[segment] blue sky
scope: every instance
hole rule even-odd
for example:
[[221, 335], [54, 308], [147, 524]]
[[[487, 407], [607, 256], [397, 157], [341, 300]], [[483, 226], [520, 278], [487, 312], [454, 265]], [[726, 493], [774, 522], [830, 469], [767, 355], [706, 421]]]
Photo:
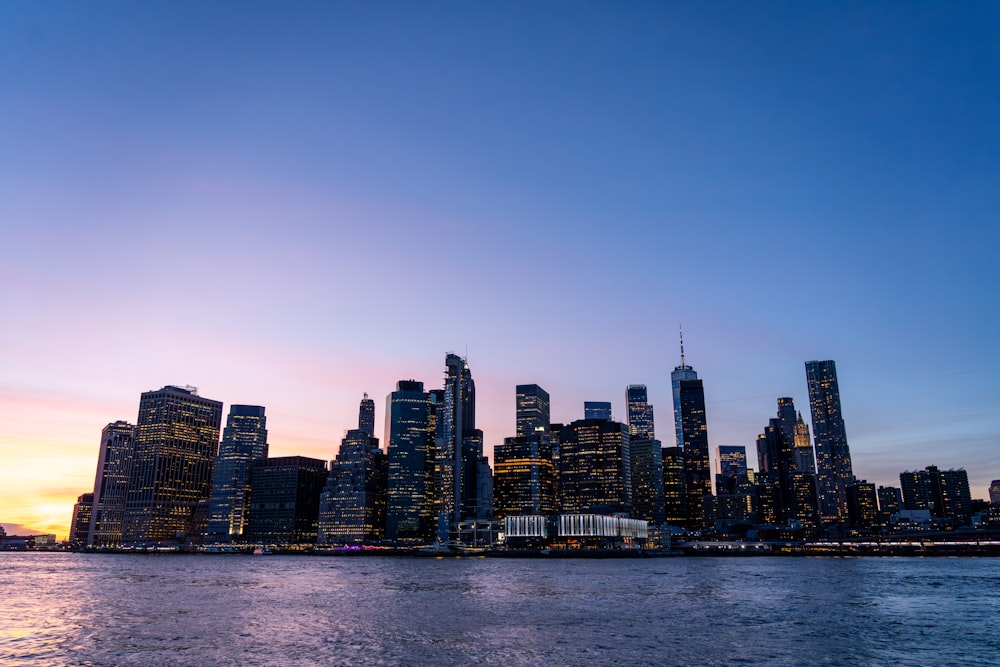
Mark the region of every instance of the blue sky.
[[[332, 457], [364, 391], [379, 399], [401, 378], [440, 384], [445, 352], [469, 353], [488, 448], [513, 432], [513, 386], [535, 381], [552, 393], [554, 420], [580, 418], [583, 400], [611, 400], [622, 417], [626, 384], [647, 383], [661, 438], [671, 436], [669, 373], [677, 362], [677, 323], [685, 325], [688, 359], [705, 381], [711, 445], [753, 443], [784, 394], [807, 410], [804, 360], [836, 359], [855, 472], [872, 481], [897, 484], [899, 471], [932, 465], [968, 468], [976, 497], [1000, 474], [1000, 358], [995, 346], [1000, 152], [1000, 8], [994, 3], [376, 3], [22, 3], [0, 6], [0, 198], [1, 426], [0, 520], [39, 526], [69, 519], [66, 501], [91, 486], [100, 428], [112, 419], [135, 419], [139, 393], [171, 383], [196, 385], [211, 399], [268, 406], [273, 453]], [[53, 520], [17, 512], [28, 496], [49, 498]]]

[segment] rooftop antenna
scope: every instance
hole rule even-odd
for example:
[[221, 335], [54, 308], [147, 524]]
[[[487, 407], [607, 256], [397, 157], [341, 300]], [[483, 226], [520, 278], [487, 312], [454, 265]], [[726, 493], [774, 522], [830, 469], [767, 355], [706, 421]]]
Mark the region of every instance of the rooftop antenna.
[[679, 326], [680, 341], [681, 363], [681, 367], [682, 369], [686, 368], [683, 338], [683, 332], [682, 323], [680, 323]]

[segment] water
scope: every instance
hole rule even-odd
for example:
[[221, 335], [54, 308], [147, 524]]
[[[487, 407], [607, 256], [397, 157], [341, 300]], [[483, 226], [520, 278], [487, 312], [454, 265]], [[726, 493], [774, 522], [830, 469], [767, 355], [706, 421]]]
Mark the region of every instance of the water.
[[550, 560], [97, 555], [0, 553], [0, 665], [157, 665], [548, 665], [945, 665], [1000, 664], [1000, 559], [681, 558], [637, 560]]

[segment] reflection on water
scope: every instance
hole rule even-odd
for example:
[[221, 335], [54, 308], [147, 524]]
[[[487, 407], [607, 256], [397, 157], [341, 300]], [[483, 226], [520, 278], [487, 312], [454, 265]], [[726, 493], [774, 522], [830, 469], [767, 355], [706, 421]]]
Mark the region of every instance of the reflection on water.
[[1000, 640], [992, 629], [1000, 612], [1000, 561], [988, 559], [685, 558], [638, 560], [542, 560], [100, 555], [0, 553], [0, 664], [5, 665], [593, 665], [718, 665], [997, 664]]

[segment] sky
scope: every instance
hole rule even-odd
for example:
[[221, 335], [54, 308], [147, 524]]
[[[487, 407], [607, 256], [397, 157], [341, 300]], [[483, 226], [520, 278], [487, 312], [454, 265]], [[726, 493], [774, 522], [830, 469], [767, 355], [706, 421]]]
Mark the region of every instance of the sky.
[[678, 327], [683, 322], [687, 360], [704, 380], [710, 445], [753, 445], [782, 396], [791, 396], [809, 422], [804, 361], [835, 359], [855, 475], [877, 483], [898, 485], [898, 472], [931, 466], [968, 469], [974, 499], [1000, 474], [1000, 353], [996, 344], [1000, 189], [1000, 5], [990, 2], [629, 2], [463, 2], [39, 2], [0, 3], [0, 521], [9, 531], [67, 533], [75, 497], [92, 490], [101, 428], [111, 420], [136, 420], [140, 393], [170, 384], [196, 386], [209, 399], [266, 406], [271, 454], [333, 458], [365, 392], [376, 399], [378, 423], [397, 380], [412, 378], [441, 387], [447, 351], [467, 356], [477, 387], [477, 418], [489, 451], [514, 431], [514, 386], [535, 382], [551, 393], [553, 422], [582, 418], [584, 400], [608, 400], [622, 419], [627, 384], [647, 384], [660, 440], [673, 445], [670, 372], [679, 362]]

